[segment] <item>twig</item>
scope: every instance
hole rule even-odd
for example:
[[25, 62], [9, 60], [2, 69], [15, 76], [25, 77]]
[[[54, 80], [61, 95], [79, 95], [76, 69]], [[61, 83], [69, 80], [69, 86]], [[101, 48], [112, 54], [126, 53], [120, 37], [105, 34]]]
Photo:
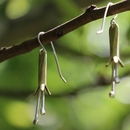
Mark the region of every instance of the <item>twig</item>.
[[[88, 23], [94, 21], [103, 17], [104, 13], [106, 7], [98, 8], [97, 9], [96, 5], [92, 5], [88, 7], [85, 12], [77, 17], [58, 26], [46, 32], [45, 33], [45, 34], [41, 36], [41, 41], [43, 44], [48, 43], [51, 41], [53, 41], [60, 38], [66, 34]], [[16, 45], [8, 47], [5, 47], [1, 48], [0, 53], [0, 63], [8, 59], [18, 55], [26, 53], [31, 51], [37, 47], [39, 46], [39, 44], [37, 40], [37, 37], [33, 37], [35, 38], [28, 40]], [[125, 0], [127, 1], [122, 1], [114, 4], [110, 7], [108, 12], [107, 15], [108, 16], [110, 16], [119, 13], [125, 12], [130, 10], [130, 0]]]

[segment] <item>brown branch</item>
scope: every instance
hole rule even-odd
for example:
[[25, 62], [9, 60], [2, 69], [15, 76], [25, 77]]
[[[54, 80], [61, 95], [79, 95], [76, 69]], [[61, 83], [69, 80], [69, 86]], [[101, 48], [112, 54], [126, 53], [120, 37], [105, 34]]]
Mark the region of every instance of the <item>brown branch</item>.
[[[45, 33], [45, 34], [41, 36], [41, 40], [43, 44], [48, 43], [51, 41], [53, 41], [60, 38], [66, 34], [88, 23], [101, 18], [103, 17], [104, 13], [106, 7], [98, 8], [94, 5], [92, 5], [88, 7], [84, 13], [77, 17], [69, 21], [54, 28], [46, 32]], [[21, 43], [20, 44], [5, 48], [1, 48], [0, 53], [0, 62], [2, 62], [8, 59], [18, 55], [26, 53], [31, 51], [37, 47], [39, 46], [39, 44], [37, 40], [37, 37], [34, 38], [30, 40], [25, 41]], [[130, 0], [125, 0], [127, 1], [122, 1], [114, 4], [110, 7], [108, 11], [107, 16], [110, 16], [119, 13], [125, 12], [130, 10]]]

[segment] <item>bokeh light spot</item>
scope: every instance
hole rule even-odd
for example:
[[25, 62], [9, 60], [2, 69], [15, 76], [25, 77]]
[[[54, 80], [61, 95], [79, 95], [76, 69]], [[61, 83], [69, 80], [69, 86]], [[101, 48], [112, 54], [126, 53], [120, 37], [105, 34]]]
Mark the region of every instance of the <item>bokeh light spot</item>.
[[28, 1], [26, 0], [10, 0], [6, 8], [6, 15], [9, 17], [7, 18], [14, 19], [18, 18], [24, 15], [29, 11], [30, 7], [30, 5]]
[[15, 101], [10, 103], [9, 103], [6, 108], [5, 111], [5, 116], [8, 122], [12, 125], [17, 127], [26, 128], [30, 127], [32, 124], [30, 117], [29, 109], [29, 105], [27, 103]]

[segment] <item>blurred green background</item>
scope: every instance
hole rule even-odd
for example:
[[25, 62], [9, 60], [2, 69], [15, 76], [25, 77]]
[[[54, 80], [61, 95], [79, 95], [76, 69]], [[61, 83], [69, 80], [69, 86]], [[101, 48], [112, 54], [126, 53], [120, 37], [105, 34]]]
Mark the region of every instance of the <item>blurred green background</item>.
[[[102, 19], [92, 22], [73, 31], [56, 41], [54, 41], [62, 72], [68, 83], [63, 83], [58, 74], [52, 50], [50, 44], [46, 44], [45, 46], [48, 56], [47, 84], [53, 96], [46, 95], [46, 103], [45, 107], [47, 115], [39, 117], [39, 125], [35, 126], [32, 123], [34, 116], [37, 96], [34, 96], [33, 93], [37, 87], [38, 77], [37, 71], [38, 65], [38, 52], [40, 48], [38, 48], [29, 53], [15, 57], [1, 63], [0, 66], [0, 128], [8, 130], [130, 130], [130, 53], [130, 15], [128, 11], [123, 13], [119, 14], [116, 20], [120, 28], [120, 56], [125, 65], [124, 69], [119, 66], [119, 76], [121, 80], [120, 84], [116, 85], [116, 97], [113, 99], [109, 98], [108, 94], [111, 89], [111, 66], [106, 68], [105, 65], [109, 59], [109, 36], [108, 31], [112, 17], [112, 16], [106, 19], [105, 28], [103, 34], [97, 36], [96, 32], [101, 28]], [[84, 12], [87, 7], [92, 4], [95, 4], [99, 7], [107, 5], [109, 1], [97, 0], [93, 0], [89, 1], [85, 0], [0, 0], [0, 47], [16, 45], [35, 36], [41, 31], [46, 31], [67, 21], [75, 17]], [[111, 2], [117, 2], [120, 0], [114, 0]]]

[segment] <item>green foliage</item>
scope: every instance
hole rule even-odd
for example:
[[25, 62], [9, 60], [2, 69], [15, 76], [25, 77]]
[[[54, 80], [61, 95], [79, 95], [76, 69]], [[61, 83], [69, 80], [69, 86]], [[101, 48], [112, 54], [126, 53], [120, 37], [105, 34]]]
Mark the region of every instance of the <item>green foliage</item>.
[[[63, 75], [67, 81], [67, 83], [63, 83], [59, 76], [50, 44], [45, 46], [48, 56], [47, 85], [53, 95], [51, 96], [46, 95], [46, 116], [39, 116], [39, 125], [35, 127], [32, 123], [34, 116], [37, 96], [32, 94], [37, 87], [38, 78], [38, 54], [39, 48], [27, 54], [21, 55], [8, 60], [0, 64], [0, 92], [1, 96], [0, 101], [0, 123], [1, 129], [20, 130], [73, 130], [126, 130], [130, 129], [129, 121], [130, 117], [129, 111], [130, 107], [130, 80], [129, 75], [130, 69], [129, 65], [130, 63], [129, 56], [130, 49], [129, 45], [130, 35], [129, 12], [124, 12], [126, 13], [119, 14], [116, 20], [120, 28], [120, 57], [125, 64], [124, 68], [119, 67], [119, 75], [121, 79], [121, 83], [116, 85], [116, 96], [114, 99], [110, 99], [108, 95], [111, 85], [111, 67], [106, 68], [105, 66], [109, 59], [109, 38], [108, 31], [110, 24], [110, 20], [114, 17], [110, 17], [106, 19], [105, 29], [102, 35], [97, 35], [96, 33], [100, 28], [102, 20], [95, 21], [84, 26], [72, 32], [71, 32], [55, 42], [55, 46]], [[0, 30], [0, 40], [3, 38], [8, 41], [7, 45], [14, 41], [16, 36], [20, 35], [20, 39], [25, 39], [28, 37], [34, 36], [42, 30], [48, 30], [48, 27], [60, 24], [80, 14], [83, 10], [76, 2], [69, 0], [54, 0], [50, 1], [44, 0], [14, 0], [6, 1], [0, 2], [0, 14], [4, 17], [0, 17], [0, 28], [2, 24], [3, 33]], [[47, 14], [44, 19], [44, 15], [38, 15], [37, 12]], [[12, 25], [17, 29], [14, 31], [10, 30]], [[100, 6], [104, 6], [107, 2], [106, 0], [105, 3], [100, 2]], [[52, 18], [57, 18], [56, 21], [48, 21]], [[20, 21], [21, 19], [26, 22], [23, 25]], [[29, 27], [28, 30], [26, 25], [29, 21]], [[7, 36], [11, 35], [12, 37], [8, 40]], [[33, 17], [37, 15], [36, 19], [29, 17]], [[17, 22], [22, 25], [17, 26]], [[48, 25], [48, 22], [52, 23], [52, 25]], [[55, 14], [55, 16], [50, 15], [51, 13]], [[44, 11], [43, 7], [48, 9]], [[88, 6], [86, 2], [85, 8]], [[48, 10], [53, 10], [53, 13]]]

